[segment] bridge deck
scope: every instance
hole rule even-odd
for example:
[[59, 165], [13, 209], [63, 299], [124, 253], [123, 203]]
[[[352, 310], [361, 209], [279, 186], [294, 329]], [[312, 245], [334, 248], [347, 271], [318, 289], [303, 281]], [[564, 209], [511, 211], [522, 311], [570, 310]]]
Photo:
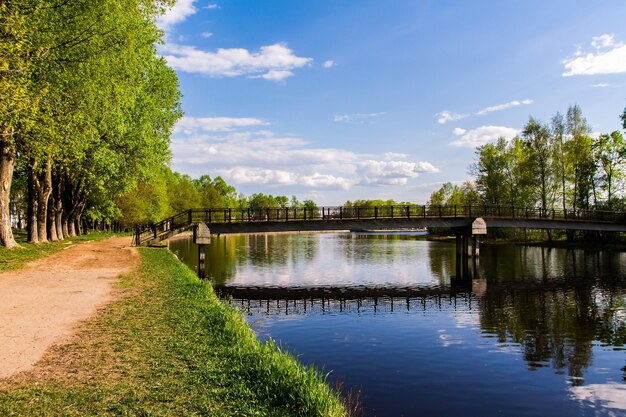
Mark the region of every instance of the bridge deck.
[[349, 230], [353, 231], [374, 230], [394, 230], [428, 228], [452, 228], [461, 230], [470, 227], [473, 220], [481, 216], [489, 227], [578, 230], [626, 232], [626, 213], [594, 210], [549, 210], [538, 208], [495, 207], [485, 206], [412, 206], [354, 207], [321, 207], [313, 209], [299, 208], [241, 209], [194, 209], [183, 212], [155, 224], [138, 228], [135, 238], [135, 244], [153, 244], [171, 237], [200, 223], [206, 223], [211, 231], [216, 234], [272, 232]]

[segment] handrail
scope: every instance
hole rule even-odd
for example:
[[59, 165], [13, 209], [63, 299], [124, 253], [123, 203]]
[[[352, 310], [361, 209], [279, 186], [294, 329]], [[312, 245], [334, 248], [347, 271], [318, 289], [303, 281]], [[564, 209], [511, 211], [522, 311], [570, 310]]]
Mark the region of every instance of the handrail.
[[134, 243], [140, 244], [176, 230], [185, 229], [199, 223], [246, 223], [269, 222], [303, 222], [376, 219], [461, 218], [472, 218], [481, 217], [522, 220], [526, 219], [541, 220], [589, 221], [593, 222], [626, 224], [626, 213], [613, 211], [572, 209], [551, 209], [508, 206], [489, 206], [485, 205], [469, 206], [454, 205], [450, 206], [435, 205], [431, 206], [421, 205], [397, 205], [395, 206], [325, 206], [312, 208], [300, 207], [278, 208], [221, 208], [189, 209], [156, 223], [137, 227]]

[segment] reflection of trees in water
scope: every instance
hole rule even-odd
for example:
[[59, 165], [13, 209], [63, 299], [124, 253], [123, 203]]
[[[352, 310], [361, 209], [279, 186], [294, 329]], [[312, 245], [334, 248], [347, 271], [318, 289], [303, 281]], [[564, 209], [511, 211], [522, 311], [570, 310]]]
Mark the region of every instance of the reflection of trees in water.
[[[218, 284], [223, 284], [230, 280], [235, 276], [236, 270], [236, 255], [237, 247], [242, 245], [242, 242], [245, 236], [212, 236], [211, 243], [205, 246], [205, 258], [206, 276], [214, 282]], [[168, 246], [187, 266], [196, 271], [198, 266], [198, 247], [193, 242], [191, 235], [187, 238], [174, 239], [168, 242]]]
[[480, 299], [481, 311], [481, 327], [486, 331], [496, 334], [502, 343], [512, 341], [521, 345], [524, 351], [524, 357], [532, 370], [549, 365], [558, 370], [566, 370], [576, 384], [581, 384], [584, 371], [591, 363], [593, 342], [597, 341], [612, 346], [626, 345], [626, 324], [619, 310], [624, 308], [624, 287], [623, 278], [625, 274], [624, 254], [601, 251], [591, 251], [493, 245], [484, 251], [481, 260], [481, 276], [487, 280], [486, 295]]
[[623, 308], [624, 300], [618, 289], [599, 289], [590, 285], [564, 289], [500, 292], [490, 293], [488, 287], [486, 295], [479, 300], [481, 313], [480, 318], [481, 327], [485, 332], [496, 334], [500, 343], [512, 342], [519, 343], [522, 347], [530, 369], [535, 369], [549, 365], [558, 370], [567, 370], [573, 384], [582, 384], [584, 371], [591, 363], [593, 342], [597, 341], [612, 346], [621, 346], [626, 344], [626, 324], [619, 314], [619, 307]]
[[318, 251], [319, 239], [317, 235], [313, 234], [252, 234], [246, 236], [247, 240], [247, 248], [242, 246], [241, 250], [245, 252], [245, 256], [241, 256], [240, 263], [249, 263], [254, 266], [266, 266], [271, 265], [284, 266], [291, 262], [292, 264], [303, 260], [310, 261], [316, 257]]
[[453, 243], [445, 242], [429, 242], [428, 249], [428, 257], [431, 273], [436, 276], [441, 285], [449, 283], [452, 277], [456, 275], [456, 249]]

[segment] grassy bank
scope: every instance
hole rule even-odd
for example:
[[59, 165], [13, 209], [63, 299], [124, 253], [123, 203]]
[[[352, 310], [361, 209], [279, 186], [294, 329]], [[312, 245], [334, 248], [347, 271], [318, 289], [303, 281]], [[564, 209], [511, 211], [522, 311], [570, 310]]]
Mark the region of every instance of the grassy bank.
[[191, 271], [164, 249], [141, 249], [142, 265], [140, 272], [123, 276], [118, 289], [120, 299], [112, 304], [75, 337], [71, 344], [55, 349], [34, 372], [21, 375], [13, 381], [0, 383], [0, 416], [27, 415], [127, 415], [288, 416], [295, 415], [318, 416], [339, 416], [345, 413], [337, 397], [328, 387], [319, 373], [303, 367], [293, 358], [279, 351], [271, 344], [260, 344], [240, 314], [221, 304], [208, 284], [199, 281]]
[[27, 243], [25, 233], [20, 232], [15, 235], [17, 241], [21, 246], [21, 248], [7, 249], [0, 246], [0, 272], [5, 271], [18, 269], [24, 266], [28, 262], [39, 259], [59, 251], [75, 243], [102, 239], [113, 236], [113, 233], [99, 232], [95, 232], [77, 237], [68, 238], [62, 241], [37, 244]]

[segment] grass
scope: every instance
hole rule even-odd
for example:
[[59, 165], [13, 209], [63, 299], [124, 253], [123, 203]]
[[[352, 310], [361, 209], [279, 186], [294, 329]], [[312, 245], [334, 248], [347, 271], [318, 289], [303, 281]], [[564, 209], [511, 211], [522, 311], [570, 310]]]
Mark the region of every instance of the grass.
[[98, 240], [113, 236], [113, 233], [99, 232], [95, 232], [77, 237], [68, 238], [62, 241], [37, 244], [27, 243], [25, 233], [16, 231], [15, 236], [16, 240], [21, 246], [21, 248], [6, 249], [0, 246], [0, 272], [22, 268], [27, 263], [45, 257], [66, 248], [74, 243], [78, 242]]
[[295, 358], [283, 352], [272, 343], [263, 344], [258, 341], [240, 313], [222, 304], [214, 294], [210, 285], [197, 279], [192, 271], [176, 260], [168, 250], [141, 248], [142, 264], [139, 272], [123, 276], [117, 289], [121, 296], [79, 333], [70, 344], [58, 347], [48, 354], [36, 370], [0, 384], [0, 416], [42, 415], [59, 416], [114, 415], [137, 416], [341, 416], [346, 414], [337, 394], [327, 386], [324, 375], [299, 363]]

